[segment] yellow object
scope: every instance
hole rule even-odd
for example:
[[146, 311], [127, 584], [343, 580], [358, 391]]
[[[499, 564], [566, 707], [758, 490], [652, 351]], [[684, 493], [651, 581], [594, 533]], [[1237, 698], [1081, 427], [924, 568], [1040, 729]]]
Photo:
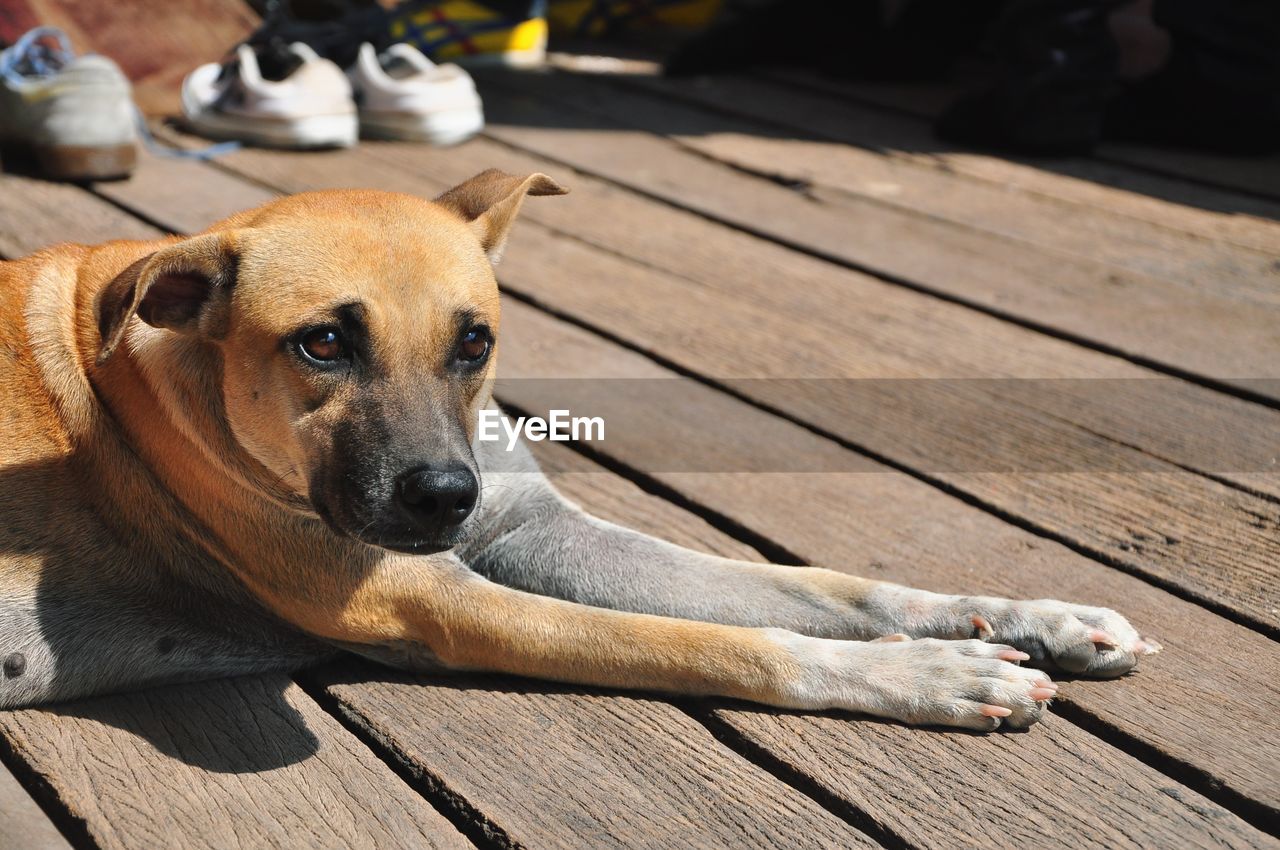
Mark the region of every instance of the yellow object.
[[515, 20], [471, 0], [446, 0], [434, 3], [408, 4], [391, 19], [390, 33], [394, 40], [410, 43], [436, 62], [454, 62], [465, 65], [504, 65], [522, 67], [541, 65], [544, 60], [548, 33], [547, 21], [542, 18]]
[[702, 29], [711, 23], [722, 6], [721, 0], [550, 0], [547, 15], [552, 31], [558, 36], [581, 37], [594, 37], [624, 31], [678, 30], [687, 31]]

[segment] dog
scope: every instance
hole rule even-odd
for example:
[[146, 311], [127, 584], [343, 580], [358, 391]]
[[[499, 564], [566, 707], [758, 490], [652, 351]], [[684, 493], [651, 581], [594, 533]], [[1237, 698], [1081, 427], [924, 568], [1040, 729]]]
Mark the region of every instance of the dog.
[[29, 706], [160, 683], [303, 667], [345, 650], [411, 670], [495, 671], [592, 686], [722, 696], [793, 709], [844, 709], [903, 721], [985, 730], [1034, 724], [1057, 690], [1048, 674], [1021, 661], [1102, 678], [1123, 674], [1158, 647], [1112, 610], [1053, 601], [943, 595], [821, 569], [739, 562], [690, 551], [589, 516], [554, 490], [525, 447], [476, 440], [479, 411], [496, 409], [491, 392], [502, 335], [494, 267], [525, 198], [566, 193], [547, 175], [512, 176], [491, 169], [431, 200], [376, 191], [327, 191], [286, 196], [187, 238], [57, 246], [0, 266], [0, 395], [5, 427], [0, 452], [0, 708]]

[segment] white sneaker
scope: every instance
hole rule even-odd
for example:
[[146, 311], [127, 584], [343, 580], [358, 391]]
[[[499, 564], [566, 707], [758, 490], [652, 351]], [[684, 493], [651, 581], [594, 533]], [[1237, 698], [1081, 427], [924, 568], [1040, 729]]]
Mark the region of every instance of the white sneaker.
[[33, 153], [43, 175], [59, 179], [83, 180], [125, 176], [133, 170], [136, 154], [135, 110], [131, 100], [131, 86], [116, 64], [102, 55], [75, 56], [66, 34], [52, 27], [39, 27], [23, 35], [14, 45], [0, 53], [0, 142], [21, 146]]
[[182, 89], [183, 112], [188, 123], [200, 134], [213, 138], [239, 140], [265, 146], [291, 148], [351, 147], [357, 142], [358, 124], [350, 84], [338, 65], [318, 56], [310, 47], [298, 41], [287, 48], [300, 63], [281, 81], [263, 79], [256, 55], [248, 45], [238, 46], [235, 59], [225, 64], [212, 63], [197, 68], [185, 78]]
[[379, 55], [371, 44], [365, 42], [360, 48], [356, 61], [347, 72], [358, 104], [360, 129], [363, 135], [375, 138], [422, 141], [437, 145], [456, 144], [478, 133], [484, 126], [482, 106], [473, 81], [465, 71], [453, 64], [436, 65], [415, 48], [407, 44], [394, 44]]

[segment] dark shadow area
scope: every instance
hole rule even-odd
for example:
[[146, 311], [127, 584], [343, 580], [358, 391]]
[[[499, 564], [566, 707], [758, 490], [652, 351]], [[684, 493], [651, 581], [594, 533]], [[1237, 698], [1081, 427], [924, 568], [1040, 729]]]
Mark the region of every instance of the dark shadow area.
[[[0, 471], [0, 556], [16, 587], [7, 587], [0, 604], [0, 705], [39, 704], [51, 716], [90, 721], [137, 735], [162, 754], [216, 773], [240, 773], [270, 770], [301, 761], [316, 752], [317, 741], [283, 693], [290, 681], [282, 675], [210, 680], [233, 675], [294, 668], [332, 651], [291, 630], [258, 609], [144, 566], [145, 550], [132, 547], [81, 502], [99, 491], [82, 485], [66, 459], [11, 465]], [[80, 695], [129, 691], [164, 682], [201, 682], [77, 700]], [[85, 748], [95, 748], [94, 736], [115, 736], [83, 725]], [[23, 592], [26, 580], [34, 579], [34, 592]], [[128, 743], [114, 740], [111, 749], [127, 748]]]
[[85, 186], [92, 182], [118, 182], [129, 179], [127, 175], [91, 181], [56, 180], [45, 173], [32, 150], [26, 146], [0, 141], [0, 172], [21, 177]]
[[[133, 734], [165, 756], [213, 773], [236, 774], [262, 773], [299, 763], [316, 754], [321, 745], [285, 693], [292, 681], [284, 674], [264, 674], [157, 687], [136, 692], [57, 704], [39, 710], [59, 720], [89, 721]], [[102, 734], [78, 723], [74, 725], [85, 733], [81, 744], [88, 750], [95, 746], [94, 738]]]
[[[641, 131], [660, 136], [703, 136], [731, 133], [768, 138], [847, 144], [877, 152], [930, 155], [977, 153], [1004, 159], [1044, 171], [1213, 212], [1280, 219], [1280, 199], [1265, 189], [1280, 172], [1280, 156], [1233, 157], [1189, 151], [1125, 146], [1124, 159], [1078, 156], [1023, 156], [964, 147], [940, 140], [933, 131], [931, 113], [983, 79], [980, 65], [961, 87], [951, 83], [871, 84], [855, 86], [806, 73], [769, 71], [670, 79], [648, 71], [632, 72], [624, 57], [615, 68], [583, 62], [579, 71], [564, 65], [545, 74], [492, 70], [477, 73], [489, 124], [607, 132]], [[809, 188], [803, 174], [789, 174], [781, 163], [774, 172], [758, 174], [802, 192]], [[1219, 167], [1233, 174], [1257, 172], [1257, 188], [1245, 189], [1234, 175], [1225, 183], [1213, 179]], [[1169, 155], [1176, 153], [1178, 166], [1170, 165]]]

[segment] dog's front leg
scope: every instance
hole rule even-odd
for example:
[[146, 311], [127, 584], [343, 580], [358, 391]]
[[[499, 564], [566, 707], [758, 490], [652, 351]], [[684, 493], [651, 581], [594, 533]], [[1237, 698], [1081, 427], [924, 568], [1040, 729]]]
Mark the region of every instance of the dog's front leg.
[[1067, 671], [1114, 677], [1134, 667], [1138, 656], [1159, 650], [1153, 641], [1143, 641], [1125, 618], [1111, 610], [1049, 600], [1019, 601], [990, 597], [944, 595], [817, 568], [800, 568], [737, 561], [692, 551], [588, 515], [557, 493], [521, 446], [511, 453], [484, 449], [476, 455], [486, 467], [486, 511], [483, 534], [458, 552], [475, 570], [507, 586], [601, 607], [742, 626], [779, 627], [815, 637], [868, 640], [897, 634], [913, 638], [980, 639], [1012, 645], [1035, 659]]
[[430, 660], [448, 669], [503, 672], [578, 684], [741, 698], [780, 707], [817, 710], [836, 707], [915, 723], [993, 729], [1003, 721], [1019, 727], [1035, 722], [1054, 687], [1043, 673], [1011, 663], [1026, 657], [1012, 648], [976, 641], [851, 642], [810, 637], [779, 629], [744, 628], [594, 608], [502, 587], [472, 573], [447, 554], [425, 558], [388, 558], [358, 576], [329, 575], [289, 590], [274, 582], [255, 587], [279, 613], [314, 635], [348, 646], [368, 646], [402, 658]]

